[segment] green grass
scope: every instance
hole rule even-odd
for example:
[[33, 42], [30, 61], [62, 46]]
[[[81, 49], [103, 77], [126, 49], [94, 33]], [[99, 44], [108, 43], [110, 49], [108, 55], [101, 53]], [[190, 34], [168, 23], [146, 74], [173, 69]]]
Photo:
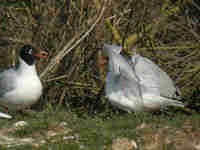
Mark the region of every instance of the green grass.
[[[136, 114], [116, 113], [115, 109], [110, 108], [102, 93], [99, 91], [104, 83], [100, 78], [99, 71], [97, 65], [98, 51], [102, 46], [104, 42], [110, 43], [114, 43], [113, 35], [104, 20], [111, 17], [111, 23], [119, 32], [122, 38], [126, 38], [139, 32], [142, 35], [133, 46], [138, 48], [138, 53], [153, 60], [173, 78], [176, 84], [182, 92], [186, 103], [191, 101], [198, 109], [199, 99], [199, 80], [199, 47], [192, 46], [198, 44], [199, 36], [198, 23], [195, 24], [191, 19], [194, 15], [188, 16], [182, 11], [162, 19], [163, 8], [183, 8], [181, 2], [152, 0], [148, 1], [134, 1], [132, 6], [129, 0], [114, 0], [109, 2], [105, 13], [102, 19], [89, 36], [67, 55], [63, 59], [48, 76], [44, 80], [44, 94], [41, 98], [41, 105], [35, 105], [38, 109], [42, 104], [47, 103], [44, 111], [36, 114], [25, 114], [13, 113], [14, 119], [10, 120], [0, 119], [0, 132], [7, 128], [13, 128], [13, 124], [21, 120], [27, 121], [29, 125], [19, 130], [12, 130], [5, 134], [9, 137], [20, 139], [29, 137], [36, 138], [38, 134], [38, 140], [45, 139], [49, 130], [58, 132], [56, 127], [62, 122], [67, 122], [65, 129], [70, 132], [63, 133], [61, 128], [60, 134], [46, 140], [46, 143], [38, 147], [29, 144], [11, 147], [0, 146], [0, 150], [30, 150], [34, 149], [45, 150], [60, 150], [64, 149], [75, 150], [83, 149], [90, 150], [110, 150], [112, 146], [113, 140], [124, 137], [130, 139], [135, 140], [140, 150], [148, 149], [150, 144], [157, 145], [152, 142], [158, 142], [158, 146], [152, 150], [171, 150], [180, 149], [182, 150], [195, 149], [194, 147], [187, 147], [194, 141], [200, 141], [200, 135], [198, 135], [200, 124], [199, 114], [195, 113], [191, 115], [187, 115], [180, 112], [176, 113], [173, 112], [168, 115], [154, 115], [150, 113]], [[67, 43], [77, 34], [86, 32], [94, 22], [95, 16], [99, 11], [97, 5], [98, 1], [103, 6], [103, 1], [97, 0], [72, 1], [62, 0], [57, 1], [41, 0], [30, 1], [24, 0], [20, 1], [2, 0], [0, 7], [0, 31], [1, 35], [0, 44], [0, 67], [12, 66], [13, 62], [18, 55], [13, 52], [29, 41], [39, 48], [46, 49], [49, 53], [50, 58], [42, 61], [38, 64], [38, 71], [41, 73], [54, 56], [60, 52]], [[65, 104], [69, 107], [53, 109], [52, 106], [58, 104]], [[46, 82], [47, 80], [62, 76], [66, 76], [66, 78]], [[77, 136], [77, 139], [62, 140], [66, 136]], [[155, 28], [153, 31], [145, 31], [149, 25]], [[187, 7], [190, 3], [184, 5], [188, 11], [194, 10]], [[159, 21], [160, 17], [160, 25], [155, 26], [155, 20]], [[177, 145], [183, 145], [183, 148], [177, 148]], [[171, 141], [166, 144], [167, 137]], [[94, 115], [88, 115], [91, 110]], [[133, 10], [133, 14], [128, 10]], [[139, 129], [142, 124], [144, 127]]]
[[[70, 113], [64, 110], [59, 110], [59, 112], [55, 112], [51, 111], [43, 112], [38, 113], [35, 117], [27, 115], [17, 114], [14, 119], [10, 120], [0, 119], [1, 129], [8, 127], [12, 127], [14, 123], [20, 120], [23, 120], [29, 123], [29, 125], [8, 134], [10, 138], [11, 137], [24, 138], [30, 137], [37, 138], [34, 134], [39, 133], [38, 139], [42, 139], [45, 138], [46, 134], [49, 130], [54, 130], [54, 128], [64, 121], [67, 123], [65, 127], [71, 130], [66, 134], [60, 134], [54, 137], [49, 138], [46, 143], [36, 148], [43, 150], [50, 149], [59, 150], [66, 149], [74, 150], [83, 149], [92, 150], [111, 149], [111, 147], [113, 140], [124, 137], [135, 140], [140, 149], [144, 145], [145, 141], [144, 139], [146, 134], [157, 133], [159, 130], [167, 126], [171, 127], [165, 131], [165, 136], [172, 135], [176, 136], [175, 130], [183, 130], [185, 121], [190, 121], [191, 123], [192, 132], [199, 131], [199, 127], [200, 121], [198, 114], [194, 114], [191, 116], [179, 113], [173, 116], [159, 115], [154, 115], [149, 113], [145, 113], [137, 116], [133, 114], [119, 114], [112, 117], [106, 120], [97, 114], [97, 115], [92, 117], [88, 115], [83, 117], [77, 117], [75, 113]], [[5, 150], [11, 149], [16, 150], [35, 149], [36, 147], [29, 144], [25, 145], [17, 146], [7, 148], [2, 146], [0, 149]], [[164, 150], [171, 150], [175, 149], [173, 143], [167, 144], [162, 144]], [[77, 139], [73, 139], [63, 140], [63, 136], [74, 136], [78, 134]], [[146, 124], [147, 127], [143, 129], [137, 129], [142, 124]]]

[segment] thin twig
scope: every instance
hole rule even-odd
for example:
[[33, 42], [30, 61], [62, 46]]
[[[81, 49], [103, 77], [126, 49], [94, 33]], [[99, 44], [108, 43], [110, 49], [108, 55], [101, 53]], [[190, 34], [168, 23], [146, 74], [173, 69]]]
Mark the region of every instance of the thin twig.
[[[60, 61], [61, 60], [73, 49], [88, 36], [95, 27], [99, 21], [100, 21], [103, 16], [106, 6], [106, 4], [107, 0], [105, 0], [104, 3], [104, 4], [99, 15], [96, 20], [92, 25], [88, 31], [83, 35], [82, 36], [79, 40], [74, 43], [73, 41], [77, 38], [75, 37], [71, 40], [69, 44], [68, 44], [53, 58], [48, 65], [44, 71], [40, 74], [40, 78], [42, 78], [57, 64], [58, 60]], [[73, 42], [74, 44], [71, 47], [71, 45]]]
[[[178, 46], [174, 46], [166, 47], [168, 46], [164, 47], [153, 47], [153, 49], [158, 50], [171, 50], [178, 49], [182, 50], [194, 48], [199, 48], [200, 46], [200, 44], [195, 44], [193, 45], [189, 46], [191, 45], [187, 46], [187, 45]], [[147, 50], [151, 49], [148, 47], [144, 47], [146, 48], [135, 48], [136, 51]]]
[[59, 103], [58, 106], [61, 106], [63, 103], [64, 99], [67, 89], [68, 88], [64, 88], [64, 89], [60, 97]]
[[31, 40], [25, 40], [27, 41], [16, 38], [5, 37], [1, 37], [0, 40], [10, 41], [11, 42], [15, 43], [28, 44], [35, 45], [29, 41]]

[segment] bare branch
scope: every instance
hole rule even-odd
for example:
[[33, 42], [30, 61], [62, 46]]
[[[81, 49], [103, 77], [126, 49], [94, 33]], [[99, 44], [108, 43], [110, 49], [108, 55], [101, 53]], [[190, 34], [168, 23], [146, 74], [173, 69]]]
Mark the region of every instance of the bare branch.
[[77, 40], [74, 44], [74, 42], [77, 38], [77, 36], [74, 37], [60, 52], [53, 58], [52, 59], [48, 65], [45, 69], [41, 74], [40, 77], [43, 78], [44, 78], [44, 77], [52, 68], [56, 66], [57, 63], [58, 65], [58, 62], [64, 58], [67, 54], [79, 44], [92, 32], [95, 27], [99, 22], [103, 16], [104, 12], [106, 8], [106, 4], [107, 0], [105, 0], [104, 3], [104, 4], [99, 15], [95, 21], [91, 26], [87, 32], [84, 33], [86, 34], [79, 34], [82, 35], [79, 40]]

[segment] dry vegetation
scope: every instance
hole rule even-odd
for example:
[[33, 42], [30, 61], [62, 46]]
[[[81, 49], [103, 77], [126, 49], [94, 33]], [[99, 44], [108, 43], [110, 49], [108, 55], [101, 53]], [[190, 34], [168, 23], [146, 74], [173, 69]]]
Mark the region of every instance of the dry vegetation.
[[[102, 111], [107, 111], [107, 102], [103, 96], [102, 90], [104, 83], [100, 77], [97, 65], [98, 52], [104, 42], [120, 44], [124, 45], [128, 49], [135, 47], [137, 52], [155, 61], [173, 78], [177, 85], [181, 90], [187, 102], [197, 105], [198, 97], [198, 88], [200, 85], [200, 61], [199, 43], [200, 37], [199, 22], [200, 6], [198, 0], [166, 0], [162, 1], [154, 0], [131, 1], [127, 0], [81, 0], [77, 1], [73, 0], [23, 0], [19, 1], [7, 0], [2, 0], [0, 7], [0, 51], [0, 67], [11, 66], [15, 63], [15, 59], [19, 48], [25, 43], [30, 43], [39, 48], [47, 50], [50, 56], [48, 60], [44, 60], [38, 64], [38, 69], [42, 76], [45, 87], [44, 93], [39, 106], [43, 106], [44, 103], [52, 104], [52, 106], [58, 106], [64, 104], [68, 109], [77, 108], [82, 112], [84, 111], [91, 112]], [[80, 43], [74, 45], [80, 39]], [[87, 31], [91, 29], [91, 33]], [[83, 35], [88, 32], [89, 34]]]
[[[171, 150], [175, 149], [186, 150], [190, 149], [199, 150], [200, 146], [199, 142], [200, 136], [200, 132], [199, 127], [200, 121], [198, 112], [191, 115], [187, 115], [181, 112], [172, 111], [169, 115], [162, 114], [156, 115], [147, 113], [136, 116], [133, 114], [127, 114], [112, 107], [105, 98], [103, 90], [104, 82], [97, 65], [99, 48], [100, 50], [104, 42], [119, 44], [124, 46], [128, 55], [131, 48], [135, 48], [138, 53], [149, 58], [154, 61], [172, 77], [181, 91], [186, 103], [199, 112], [200, 96], [199, 83], [200, 75], [200, 17], [200, 4], [199, 0], [0, 0], [0, 68], [8, 67], [15, 65], [19, 48], [26, 43], [30, 43], [36, 47], [48, 51], [50, 58], [40, 61], [37, 66], [44, 85], [44, 91], [40, 101], [34, 108], [40, 110], [45, 110], [39, 113], [27, 114], [12, 114], [15, 118], [11, 120], [6, 120], [0, 119], [0, 150], [44, 149], [63, 150], [67, 148], [71, 150], [85, 149], [92, 150], [100, 149], [127, 150], [131, 149], [164, 150]], [[25, 120], [28, 125], [17, 130], [14, 125], [20, 120]]]

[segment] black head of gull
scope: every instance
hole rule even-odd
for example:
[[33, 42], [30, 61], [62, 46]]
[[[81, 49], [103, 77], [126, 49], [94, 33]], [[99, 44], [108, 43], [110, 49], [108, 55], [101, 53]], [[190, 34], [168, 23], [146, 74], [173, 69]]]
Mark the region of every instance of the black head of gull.
[[[37, 73], [35, 65], [37, 58], [47, 58], [48, 55], [47, 52], [39, 50], [30, 45], [25, 45], [20, 49], [19, 56], [19, 62], [17, 66], [0, 72], [0, 106], [3, 106], [4, 108], [17, 110], [22, 109], [33, 104], [38, 100], [42, 93], [42, 85]], [[0, 113], [0, 117], [2, 117], [7, 118], [2, 113]]]
[[21, 54], [19, 54], [21, 58], [22, 59], [29, 65], [34, 65], [36, 61], [37, 58], [46, 58], [48, 56], [46, 52], [44, 51], [42, 51], [38, 50], [30, 45], [25, 45], [21, 48], [20, 53]]

